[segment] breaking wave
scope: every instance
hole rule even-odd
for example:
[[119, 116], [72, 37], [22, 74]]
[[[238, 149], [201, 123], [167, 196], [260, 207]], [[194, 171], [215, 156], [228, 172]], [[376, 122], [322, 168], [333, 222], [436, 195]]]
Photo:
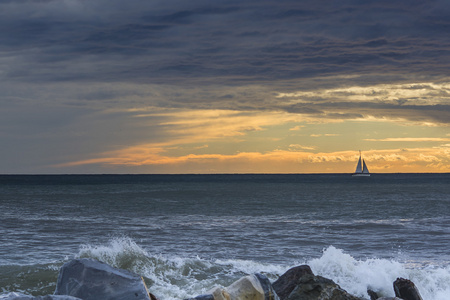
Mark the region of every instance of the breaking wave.
[[373, 259], [357, 260], [350, 255], [343, 252], [344, 251], [331, 246], [324, 250], [320, 258], [310, 260], [308, 263], [315, 274], [329, 278], [333, 280], [350, 293], [362, 297], [368, 297], [366, 292], [368, 288], [377, 292], [379, 296], [394, 297], [393, 283], [398, 277], [407, 278], [414, 282], [418, 289], [424, 300], [446, 300], [450, 294], [450, 266], [422, 265], [418, 265], [414, 263], [400, 262], [394, 260], [382, 259]]
[[[362, 260], [356, 259], [342, 250], [331, 246], [325, 249], [320, 257], [306, 261], [295, 262], [291, 265], [269, 264], [249, 260], [227, 259], [207, 259], [199, 257], [184, 257], [162, 254], [154, 254], [148, 249], [143, 248], [130, 238], [126, 237], [112, 238], [108, 243], [96, 245], [86, 244], [81, 246], [79, 251], [73, 258], [91, 258], [99, 260], [118, 268], [130, 270], [144, 277], [146, 283], [150, 291], [160, 299], [168, 300], [175, 299], [184, 299], [205, 293], [216, 286], [228, 286], [246, 274], [261, 273], [266, 275], [272, 282], [290, 268], [300, 264], [308, 264], [316, 275], [320, 275], [332, 279], [351, 294], [368, 299], [367, 288], [376, 292], [381, 296], [394, 296], [392, 285], [396, 278], [401, 277], [412, 280], [418, 288], [424, 300], [447, 300], [450, 293], [450, 266], [438, 266], [429, 264], [420, 266], [406, 262], [399, 262], [394, 260], [370, 258]], [[0, 284], [3, 294], [10, 292], [19, 292], [37, 295], [53, 294], [59, 269], [68, 259], [50, 264], [22, 266], [0, 266]]]

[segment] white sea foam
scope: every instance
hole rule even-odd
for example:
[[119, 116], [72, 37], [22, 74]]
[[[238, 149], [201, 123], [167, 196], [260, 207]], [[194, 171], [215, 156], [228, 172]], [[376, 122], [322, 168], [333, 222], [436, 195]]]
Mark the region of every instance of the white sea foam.
[[[229, 259], [219, 259], [211, 260], [198, 257], [185, 257], [154, 254], [144, 249], [131, 239], [126, 237], [111, 239], [107, 245], [82, 245], [78, 257], [91, 257], [107, 263], [119, 268], [127, 269], [144, 276], [150, 291], [161, 299], [184, 299], [206, 293], [210, 289], [216, 286], [227, 286], [245, 275], [255, 273], [263, 273], [272, 281], [294, 265], [268, 264], [249, 260]], [[358, 260], [331, 245], [325, 250], [320, 258], [304, 262], [312, 267], [313, 273], [333, 280], [350, 293], [368, 299], [367, 290], [369, 288], [375, 291], [381, 296], [393, 296], [393, 282], [399, 277], [410, 279], [416, 284], [424, 300], [447, 300], [450, 293], [450, 269], [446, 267], [440, 267], [434, 266], [409, 268], [409, 265], [392, 260], [384, 259], [374, 259]]]
[[381, 296], [394, 296], [393, 283], [399, 277], [409, 279], [414, 282], [418, 289], [424, 300], [448, 300], [450, 293], [450, 269], [447, 267], [440, 267], [432, 266], [409, 269], [407, 264], [401, 263], [394, 260], [382, 259], [375, 259], [357, 260], [350, 255], [343, 252], [343, 250], [330, 246], [325, 250], [320, 258], [311, 260], [308, 263], [315, 274], [332, 279], [350, 293], [362, 297], [367, 297], [367, 288], [375, 291]]
[[188, 258], [173, 256], [166, 256], [159, 254], [152, 254], [143, 249], [131, 239], [126, 237], [112, 239], [107, 245], [83, 245], [78, 255], [80, 257], [90, 257], [104, 262], [118, 268], [127, 269], [145, 277], [147, 285], [152, 293], [164, 299], [184, 299], [204, 293], [215, 285], [220, 284], [227, 275], [227, 271], [224, 267], [207, 260], [198, 257]]

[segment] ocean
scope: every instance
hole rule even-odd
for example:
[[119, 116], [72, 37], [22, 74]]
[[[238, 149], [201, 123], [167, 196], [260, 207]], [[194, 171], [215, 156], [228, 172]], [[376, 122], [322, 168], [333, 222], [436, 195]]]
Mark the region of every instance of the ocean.
[[39, 295], [52, 294], [55, 289], [59, 268], [70, 259], [85, 257], [97, 259], [116, 267], [130, 270], [143, 276], [150, 291], [162, 300], [183, 299], [203, 294], [215, 286], [228, 286], [243, 276], [257, 272], [265, 275], [272, 281], [292, 267], [307, 263], [314, 273], [332, 279], [351, 294], [369, 299], [366, 290], [370, 288], [384, 296], [394, 296], [392, 284], [397, 277], [408, 278], [416, 284], [424, 300], [448, 300], [450, 295], [450, 174], [374, 174], [370, 177], [352, 177], [346, 174], [240, 174], [218, 175], [0, 175], [0, 296], [12, 292]]

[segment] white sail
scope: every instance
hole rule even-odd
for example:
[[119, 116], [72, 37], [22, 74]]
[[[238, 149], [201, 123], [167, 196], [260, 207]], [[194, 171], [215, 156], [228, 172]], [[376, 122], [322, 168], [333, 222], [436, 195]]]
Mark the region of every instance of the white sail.
[[356, 173], [362, 173], [362, 167], [361, 160], [361, 156], [360, 156], [355, 172]]
[[364, 160], [363, 161], [363, 168], [362, 173], [367, 174], [369, 174], [369, 171]]

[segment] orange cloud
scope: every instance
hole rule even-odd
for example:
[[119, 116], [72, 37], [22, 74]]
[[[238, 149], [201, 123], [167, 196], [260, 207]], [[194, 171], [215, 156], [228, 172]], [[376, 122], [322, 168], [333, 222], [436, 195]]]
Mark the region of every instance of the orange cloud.
[[381, 139], [363, 139], [366, 141], [374, 141], [379, 142], [377, 141], [388, 142], [437, 142], [450, 141], [450, 138], [385, 138]]
[[289, 149], [296, 150], [300, 149], [305, 150], [314, 150], [318, 148], [315, 146], [307, 146], [296, 144], [291, 144], [290, 146], [289, 144]]
[[[191, 154], [173, 157], [164, 155], [164, 149], [148, 145], [143, 145], [106, 153], [101, 158], [78, 161], [62, 165], [65, 166], [73, 166], [89, 164], [116, 165], [139, 167], [145, 172], [145, 166], [161, 167], [155, 169], [162, 173], [167, 172], [167, 166], [176, 167], [179, 173], [189, 173], [193, 172], [210, 173], [212, 169], [217, 173], [244, 173], [248, 172], [265, 173], [351, 173], [357, 160], [359, 154], [354, 151], [345, 151], [329, 153], [321, 153], [313, 154], [309, 152], [276, 150], [263, 153], [257, 152], [243, 152], [230, 155], [218, 154]], [[450, 157], [448, 149], [442, 148], [438, 149], [432, 148], [419, 148], [415, 149], [375, 150], [363, 152], [363, 155], [372, 172], [450, 172]]]
[[306, 126], [302, 126], [298, 125], [299, 126], [296, 126], [292, 128], [288, 129], [291, 131], [297, 131], [302, 130], [300, 129], [305, 127]]
[[290, 122], [298, 122], [302, 119], [298, 116], [284, 112], [266, 112], [262, 113], [258, 111], [211, 110], [186, 110], [170, 109], [151, 113], [145, 111], [135, 116], [137, 117], [144, 118], [144, 123], [146, 117], [165, 117], [167, 120], [159, 124], [171, 138], [170, 144], [176, 144], [201, 143], [222, 138], [239, 137], [243, 136], [252, 131], [262, 131], [265, 127], [283, 124]]
[[319, 137], [324, 136], [328, 137], [333, 136], [338, 136], [341, 134], [312, 134], [309, 136], [314, 137]]

